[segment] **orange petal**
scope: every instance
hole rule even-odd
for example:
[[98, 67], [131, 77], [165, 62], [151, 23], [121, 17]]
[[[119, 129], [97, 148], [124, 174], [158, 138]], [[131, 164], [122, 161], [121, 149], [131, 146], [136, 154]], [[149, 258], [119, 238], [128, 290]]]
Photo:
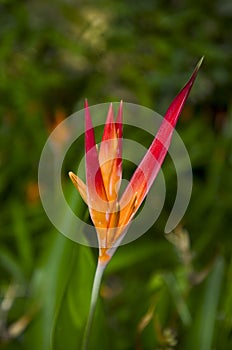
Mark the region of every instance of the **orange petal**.
[[112, 182], [114, 164], [117, 152], [117, 136], [114, 121], [112, 103], [110, 105], [107, 118], [104, 130], [101, 144], [99, 154], [99, 159], [103, 180], [106, 192], [107, 197], [109, 201], [114, 199], [116, 196], [114, 186]]
[[[113, 110], [112, 103], [110, 105], [107, 118], [103, 134], [99, 155], [99, 160], [101, 168], [102, 175], [107, 196], [109, 201], [113, 201], [117, 200], [118, 192], [121, 180], [121, 143], [121, 133], [120, 129], [122, 129], [121, 124], [118, 116], [117, 119], [117, 125], [114, 121]], [[119, 110], [119, 115], [122, 115], [121, 110], [121, 106]], [[120, 135], [120, 139], [118, 139], [119, 133]]]
[[137, 193], [134, 193], [130, 200], [128, 202], [124, 207], [120, 207], [120, 215], [117, 227], [117, 229], [115, 232], [114, 241], [118, 239], [121, 234], [126, 231], [127, 227], [135, 213], [136, 213], [137, 207]]
[[76, 175], [72, 172], [70, 170], [69, 175], [69, 176], [74, 185], [79, 192], [82, 198], [87, 205], [87, 195], [86, 186], [82, 180]]

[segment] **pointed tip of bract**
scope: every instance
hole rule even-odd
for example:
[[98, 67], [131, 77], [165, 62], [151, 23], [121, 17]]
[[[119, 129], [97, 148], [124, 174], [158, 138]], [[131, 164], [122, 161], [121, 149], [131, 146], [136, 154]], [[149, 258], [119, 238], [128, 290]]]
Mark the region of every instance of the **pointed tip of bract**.
[[88, 100], [89, 99], [85, 98], [84, 105], [85, 108], [88, 108]]
[[77, 176], [71, 171], [69, 171], [68, 174], [70, 179], [76, 188], [77, 188]]
[[113, 109], [113, 105], [111, 102], [108, 110], [108, 113], [106, 121], [106, 124], [114, 123], [114, 116]]
[[92, 147], [96, 146], [94, 133], [92, 121], [88, 104], [87, 100], [85, 100], [85, 148], [86, 154]]
[[76, 186], [77, 180], [76, 181], [77, 177], [72, 171], [69, 171], [68, 173], [69, 177], [75, 186]]
[[204, 56], [202, 57], [201, 58], [197, 64], [190, 78], [183, 89], [187, 87], [189, 90], [189, 92], [197, 76], [199, 70], [202, 64], [204, 57]]
[[[88, 128], [91, 127], [92, 129], [91, 120], [89, 108], [88, 101], [86, 97], [84, 104], [85, 112], [86, 128], [86, 129], [90, 129]], [[88, 125], [89, 127], [87, 127]]]
[[121, 100], [119, 106], [118, 112], [116, 120], [116, 123], [117, 125], [122, 124], [123, 108], [123, 100]]
[[174, 99], [170, 105], [164, 117], [174, 128], [175, 126], [178, 118], [180, 114], [187, 99], [191, 89], [197, 76], [198, 72], [203, 60], [203, 56], [196, 66], [191, 76], [187, 82]]
[[196, 71], [197, 69], [198, 71], [201, 66], [205, 56], [203, 55], [199, 61], [196, 67]]
[[189, 90], [189, 92], [197, 76], [199, 70], [202, 64], [204, 57], [203, 55], [197, 64], [188, 82], [186, 83], [185, 88], [188, 87]]
[[120, 103], [119, 108], [119, 112], [122, 113], [123, 105], [123, 100], [121, 100]]
[[[86, 128], [87, 129], [92, 128], [92, 126], [89, 108], [88, 101], [86, 98], [84, 104], [85, 112]], [[87, 127], [88, 126], [90, 127]]]
[[201, 66], [204, 59], [204, 57], [203, 55], [197, 64], [193, 72], [191, 77], [187, 83], [186, 86], [188, 85], [192, 85], [193, 84], [195, 80], [199, 70]]

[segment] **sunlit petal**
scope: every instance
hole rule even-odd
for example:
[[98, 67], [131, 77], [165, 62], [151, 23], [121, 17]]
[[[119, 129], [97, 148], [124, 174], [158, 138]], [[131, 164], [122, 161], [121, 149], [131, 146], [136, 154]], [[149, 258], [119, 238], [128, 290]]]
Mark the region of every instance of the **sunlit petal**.
[[110, 105], [107, 118], [104, 130], [101, 144], [99, 154], [99, 159], [101, 170], [102, 175], [107, 197], [109, 201], [114, 201], [117, 197], [116, 185], [118, 181], [116, 171], [115, 165], [117, 156], [118, 142], [115, 125], [113, 113], [113, 108], [111, 103]]
[[85, 202], [87, 204], [88, 204], [87, 201], [87, 191], [86, 186], [82, 180], [76, 175], [72, 172], [69, 172], [69, 176], [77, 190], [78, 190], [82, 198]]

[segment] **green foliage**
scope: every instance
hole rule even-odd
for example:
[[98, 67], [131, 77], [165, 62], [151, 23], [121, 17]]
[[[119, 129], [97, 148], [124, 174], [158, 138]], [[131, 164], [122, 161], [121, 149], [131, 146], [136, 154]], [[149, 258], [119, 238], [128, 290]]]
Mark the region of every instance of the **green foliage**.
[[[120, 248], [105, 271], [89, 349], [135, 350], [182, 349], [232, 349], [232, 303], [231, 206], [232, 201], [231, 162], [232, 111], [231, 90], [232, 61], [231, 26], [232, 7], [230, 0], [214, 1], [174, 1], [170, 2], [145, 0], [135, 3], [129, 0], [107, 1], [41, 0], [26, 1], [6, 0], [0, 2], [0, 151], [0, 198], [1, 202], [0, 223], [0, 348], [5, 350], [24, 349], [46, 350], [79, 349], [88, 312], [92, 282], [96, 265], [96, 251], [71, 242], [53, 229], [39, 201], [37, 178], [39, 157], [47, 137], [57, 123], [83, 106], [84, 97], [88, 97], [89, 104], [123, 100], [144, 105], [163, 113], [186, 79], [201, 56], [205, 54], [205, 60], [177, 127], [191, 158], [194, 182], [191, 201], [182, 223], [188, 233], [180, 227], [166, 240], [163, 234], [165, 223], [173, 203], [176, 185], [174, 169], [167, 158], [163, 168], [167, 184], [167, 196], [164, 208], [159, 219], [148, 233], [136, 241]], [[64, 193], [69, 193], [70, 184], [66, 172], [75, 169], [81, 155], [66, 157], [63, 172]], [[78, 198], [77, 211], [83, 218], [86, 214], [83, 203]], [[182, 241], [187, 237], [191, 240], [183, 249]]]

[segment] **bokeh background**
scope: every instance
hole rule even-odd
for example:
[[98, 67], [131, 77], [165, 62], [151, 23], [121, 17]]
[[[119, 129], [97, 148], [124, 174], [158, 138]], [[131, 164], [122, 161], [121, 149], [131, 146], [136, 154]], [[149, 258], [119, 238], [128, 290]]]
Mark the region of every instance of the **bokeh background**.
[[[79, 350], [86, 320], [93, 277], [97, 259], [97, 251], [71, 242], [56, 231], [47, 218], [40, 202], [37, 180], [38, 162], [44, 143], [53, 128], [72, 113], [82, 108], [85, 96], [91, 104], [122, 100], [146, 106], [163, 114], [173, 98], [187, 80], [195, 65], [203, 54], [205, 59], [196, 82], [180, 119], [177, 129], [185, 143], [192, 162], [194, 181], [191, 202], [180, 226], [166, 240], [164, 226], [175, 197], [176, 185], [175, 173], [168, 158], [163, 167], [167, 183], [167, 196], [163, 211], [159, 219], [149, 232], [133, 243], [119, 248], [105, 272], [89, 349], [136, 350], [189, 350], [232, 349], [232, 248], [231, 239], [232, 185], [231, 179], [232, 161], [231, 149], [232, 125], [232, 47], [231, 43], [232, 25], [232, 4], [230, 0], [142, 1], [121, 0], [115, 1], [34, 0], [28, 1], [0, 0], [0, 201], [0, 349]], [[63, 183], [67, 196], [75, 196], [80, 215], [88, 217], [86, 207], [72, 187], [66, 172], [75, 168], [81, 155], [72, 153], [65, 162]], [[59, 136], [65, 138], [65, 132]]]

